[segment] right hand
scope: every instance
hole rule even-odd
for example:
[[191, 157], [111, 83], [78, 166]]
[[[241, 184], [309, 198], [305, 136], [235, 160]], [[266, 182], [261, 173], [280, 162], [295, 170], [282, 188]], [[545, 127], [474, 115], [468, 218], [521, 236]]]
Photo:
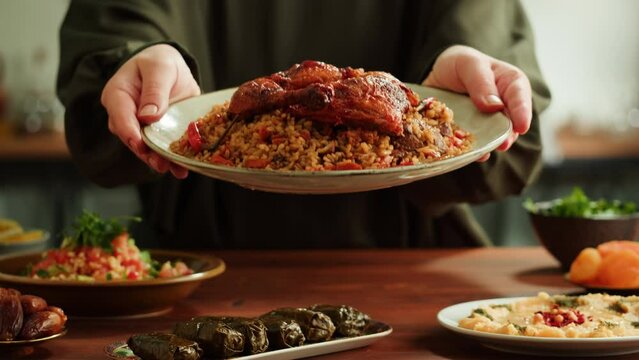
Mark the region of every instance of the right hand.
[[141, 124], [146, 125], [160, 119], [167, 110], [168, 104], [200, 94], [200, 89], [189, 68], [181, 55], [174, 47], [164, 44], [148, 47], [128, 60], [111, 78], [104, 87], [101, 98], [101, 102], [108, 114], [108, 122], [109, 130], [115, 135], [139, 158], [156, 171], [163, 174], [169, 171], [177, 178], [182, 179], [188, 175], [188, 171], [184, 168], [169, 161], [153, 151], [143, 141], [141, 135]]

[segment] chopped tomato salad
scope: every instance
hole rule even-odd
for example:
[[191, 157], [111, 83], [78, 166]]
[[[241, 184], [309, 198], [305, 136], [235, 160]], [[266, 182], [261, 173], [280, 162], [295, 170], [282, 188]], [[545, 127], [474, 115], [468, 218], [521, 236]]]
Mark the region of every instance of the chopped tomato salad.
[[[121, 226], [116, 226], [112, 223], [104, 227], [92, 227], [90, 231], [84, 229], [75, 235], [67, 236], [63, 242], [61, 248], [49, 250], [43, 254], [42, 260], [27, 269], [27, 275], [33, 278], [60, 280], [137, 280], [159, 278], [167, 278], [192, 274], [193, 270], [181, 261], [159, 263], [152, 259], [148, 251], [140, 251], [135, 242]], [[96, 234], [105, 235], [94, 229], [103, 229], [107, 229], [111, 239], [107, 242], [96, 239]], [[79, 227], [85, 226], [90, 222], [88, 216], [96, 216], [85, 212], [78, 220]], [[91, 218], [92, 226], [94, 226], [96, 218]], [[88, 237], [86, 233], [90, 233], [94, 237]], [[88, 238], [94, 239], [89, 243]], [[110, 236], [115, 232], [116, 236]]]

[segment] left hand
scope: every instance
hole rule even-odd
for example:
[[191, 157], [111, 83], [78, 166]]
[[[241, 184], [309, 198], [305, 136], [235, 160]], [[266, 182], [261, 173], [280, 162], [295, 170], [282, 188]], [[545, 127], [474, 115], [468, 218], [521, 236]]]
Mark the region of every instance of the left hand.
[[[445, 89], [460, 93], [468, 94], [477, 108], [483, 112], [490, 112], [503, 111], [513, 124], [513, 134], [496, 150], [504, 151], [510, 148], [520, 134], [525, 134], [529, 129], [532, 118], [532, 94], [530, 82], [524, 73], [516, 67], [508, 63], [498, 60], [470, 47], [459, 45], [455, 45], [442, 52], [435, 62], [431, 71], [422, 84], [428, 86]], [[485, 161], [489, 158], [490, 152], [483, 157], [478, 161]]]

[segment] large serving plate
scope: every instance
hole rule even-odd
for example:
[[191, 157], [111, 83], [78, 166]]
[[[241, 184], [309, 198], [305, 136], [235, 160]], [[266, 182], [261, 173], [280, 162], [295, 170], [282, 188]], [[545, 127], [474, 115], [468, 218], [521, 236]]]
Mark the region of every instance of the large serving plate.
[[225, 269], [225, 263], [217, 257], [198, 255], [184, 252], [161, 250], [150, 250], [151, 257], [159, 262], [181, 260], [194, 270], [193, 274], [171, 278], [128, 281], [86, 281], [33, 279], [19, 274], [29, 265], [41, 260], [41, 252], [0, 256], [0, 286], [14, 288], [24, 293], [43, 297], [51, 305], [61, 307], [70, 317], [121, 317], [126, 318], [152, 316], [168, 312], [175, 305], [188, 296], [205, 280], [221, 274]]
[[511, 133], [511, 122], [501, 113], [486, 114], [479, 112], [468, 96], [413, 84], [406, 84], [423, 98], [431, 96], [445, 102], [447, 106], [453, 110], [456, 123], [475, 136], [471, 150], [461, 155], [425, 164], [379, 169], [336, 171], [283, 171], [237, 168], [207, 163], [181, 156], [170, 151], [170, 144], [181, 137], [189, 123], [204, 115], [216, 104], [229, 100], [236, 89], [232, 88], [205, 94], [176, 103], [170, 106], [166, 114], [158, 121], [144, 128], [142, 133], [145, 144], [166, 158], [192, 171], [214, 178], [235, 183], [246, 188], [272, 192], [307, 194], [328, 194], [358, 192], [398, 186], [449, 172], [473, 162], [499, 146]]
[[[392, 327], [382, 322], [372, 321], [368, 326], [365, 334], [357, 337], [339, 338], [323, 342], [307, 344], [297, 347], [285, 349], [269, 351], [263, 353], [232, 358], [239, 360], [284, 360], [297, 359], [327, 354], [364, 347], [369, 345], [392, 333]], [[105, 352], [109, 358], [116, 360], [140, 360], [140, 358], [134, 355], [124, 341], [115, 343], [105, 346]]]
[[487, 333], [459, 327], [458, 323], [462, 319], [469, 316], [472, 310], [484, 305], [499, 304], [509, 304], [524, 299], [524, 297], [516, 298], [502, 298], [474, 301], [457, 304], [446, 308], [440, 311], [437, 316], [439, 323], [444, 327], [460, 335], [477, 341], [486, 347], [501, 351], [520, 354], [544, 356], [584, 357], [597, 357], [627, 354], [639, 352], [639, 336], [614, 337], [606, 338], [548, 338]]

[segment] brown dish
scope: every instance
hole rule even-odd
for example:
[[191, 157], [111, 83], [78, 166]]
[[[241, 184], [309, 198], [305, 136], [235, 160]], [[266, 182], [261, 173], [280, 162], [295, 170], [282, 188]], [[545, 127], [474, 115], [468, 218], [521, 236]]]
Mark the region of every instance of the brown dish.
[[4, 256], [0, 257], [0, 286], [14, 288], [24, 293], [36, 294], [63, 308], [67, 314], [73, 317], [141, 317], [158, 315], [168, 312], [175, 304], [189, 296], [203, 281], [214, 277], [224, 272], [225, 264], [221, 259], [211, 256], [202, 256], [185, 252], [162, 250], [150, 250], [151, 256], [159, 261], [169, 261], [182, 260], [193, 270], [193, 274], [171, 278], [130, 281], [90, 281], [34, 279], [20, 275], [29, 264], [37, 262], [41, 257], [41, 252]]

